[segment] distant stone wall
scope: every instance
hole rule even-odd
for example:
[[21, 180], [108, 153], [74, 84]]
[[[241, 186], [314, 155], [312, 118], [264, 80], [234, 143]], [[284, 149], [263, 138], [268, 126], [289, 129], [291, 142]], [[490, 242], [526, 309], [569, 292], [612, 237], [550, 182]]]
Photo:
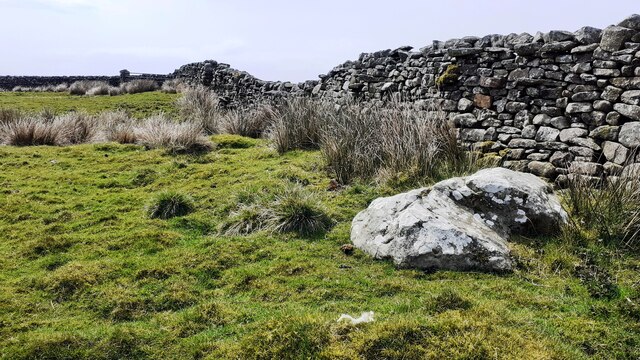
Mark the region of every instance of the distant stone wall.
[[310, 95], [313, 89], [319, 81], [309, 81], [297, 84], [289, 82], [279, 82], [265, 81], [258, 79], [246, 72], [233, 69], [227, 64], [221, 63], [211, 60], [203, 62], [188, 64], [176, 70], [171, 76], [186, 81], [191, 84], [207, 86], [216, 92], [223, 100], [224, 104], [232, 107], [244, 104], [276, 99], [292, 95]]
[[448, 112], [459, 130], [459, 139], [473, 149], [503, 157], [505, 167], [532, 172], [541, 176], [562, 181], [571, 173], [595, 177], [619, 175], [624, 172], [640, 171], [640, 94], [640, 15], [633, 15], [616, 26], [611, 26], [603, 30], [585, 27], [575, 32], [553, 31], [547, 33], [474, 36], [434, 43], [417, 51], [407, 47], [360, 55], [359, 60], [346, 62], [314, 81], [298, 84], [261, 81], [246, 73], [212, 61], [187, 65], [176, 71], [173, 76], [209, 86], [223, 96], [238, 102], [252, 102], [279, 96], [293, 95], [313, 96], [341, 103], [348, 97], [371, 101], [383, 101], [393, 96], [421, 107], [436, 106]]
[[[17, 87], [23, 87], [32, 88], [48, 86], [54, 86], [62, 84], [72, 84], [73, 82], [86, 80], [93, 81], [103, 81], [108, 83], [113, 86], [118, 86], [121, 82], [122, 78], [119, 76], [0, 76], [0, 89], [7, 90], [11, 90]], [[125, 79], [128, 81], [140, 78], [155, 80], [160, 84], [170, 77], [170, 75], [148, 74], [141, 76], [131, 76]]]
[[28, 87], [33, 88], [43, 86], [58, 85], [66, 83], [67, 85], [77, 81], [85, 80], [104, 81], [115, 86], [119, 85], [120, 81], [120, 76], [0, 76], [0, 89], [9, 90], [19, 86], [22, 87]]

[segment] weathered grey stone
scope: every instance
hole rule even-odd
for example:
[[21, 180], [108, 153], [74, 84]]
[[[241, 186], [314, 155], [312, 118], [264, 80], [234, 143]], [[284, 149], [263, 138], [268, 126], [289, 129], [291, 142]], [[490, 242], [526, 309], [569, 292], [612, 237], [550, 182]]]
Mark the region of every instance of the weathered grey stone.
[[517, 128], [509, 126], [504, 126], [497, 129], [498, 134], [499, 133], [514, 134], [520, 134], [521, 130]]
[[579, 92], [575, 94], [572, 96], [572, 100], [578, 102], [583, 102], [596, 100], [600, 98], [600, 93], [595, 91], [586, 91], [584, 92]]
[[568, 149], [568, 145], [562, 142], [554, 141], [556, 142], [540, 142], [537, 144], [537, 148], [540, 149], [555, 151], [565, 151]]
[[568, 148], [569, 152], [573, 155], [575, 155], [574, 161], [583, 162], [590, 162], [594, 160], [595, 152], [594, 150], [587, 147], [577, 146], [572, 146]]
[[513, 148], [536, 148], [537, 143], [535, 140], [525, 139], [513, 139], [509, 142], [508, 147]]
[[603, 30], [600, 45], [601, 48], [606, 51], [613, 52], [621, 49], [624, 44], [624, 42], [628, 40], [634, 35], [634, 31], [630, 29], [618, 26], [609, 26]]
[[566, 41], [574, 40], [574, 34], [568, 31], [558, 30], [551, 30], [550, 32], [543, 34], [543, 39], [545, 43], [559, 42]]
[[467, 178], [455, 178], [441, 182], [430, 188], [419, 189], [390, 197], [375, 199], [368, 208], [357, 215], [352, 222], [351, 239], [355, 246], [377, 259], [392, 259], [398, 267], [406, 268], [461, 270], [504, 271], [513, 268], [507, 243], [510, 234], [554, 234], [567, 219], [567, 215], [548, 184], [531, 174], [518, 173], [500, 168], [483, 170]]
[[640, 106], [617, 103], [618, 104], [614, 104], [614, 110], [621, 114], [621, 115], [634, 120], [640, 121]]
[[619, 131], [619, 127], [617, 126], [604, 125], [596, 128], [590, 132], [589, 137], [594, 138], [600, 140], [608, 140], [613, 141], [617, 140]]
[[592, 70], [592, 66], [591, 63], [587, 62], [583, 62], [585, 63], [579, 63], [573, 66], [571, 70], [573, 72], [577, 74], [580, 74], [589, 72]]
[[529, 69], [527, 68], [521, 68], [511, 71], [511, 72], [508, 77], [508, 80], [511, 81], [523, 79], [525, 79], [529, 77]]
[[622, 145], [618, 143], [610, 141], [605, 141], [602, 146], [604, 155], [607, 160], [616, 164], [623, 165], [626, 161], [629, 153], [629, 149]]
[[518, 102], [508, 102], [505, 107], [506, 111], [507, 111], [511, 113], [516, 113], [520, 111], [524, 110], [528, 107], [526, 103]]
[[606, 120], [606, 114], [602, 112], [598, 111], [594, 111], [590, 113], [583, 113], [578, 116], [580, 116], [580, 120], [585, 124], [591, 127], [595, 127], [600, 126], [605, 124]]
[[574, 156], [570, 153], [561, 151], [557, 151], [551, 156], [550, 161], [550, 163], [554, 166], [559, 168], [563, 168], [567, 167], [574, 158]]
[[640, 31], [640, 15], [636, 14], [633, 14], [618, 24], [618, 26], [635, 30]]
[[535, 136], [536, 141], [543, 142], [553, 142], [557, 140], [559, 136], [560, 132], [560, 130], [550, 127], [546, 127], [544, 126], [539, 128]]
[[615, 111], [611, 111], [613, 112], [609, 112], [606, 117], [606, 123], [609, 125], [615, 126], [619, 125], [621, 117], [620, 113], [619, 113]]
[[618, 64], [614, 61], [604, 60], [594, 60], [593, 63], [593, 67], [595, 68], [608, 69], [616, 69], [618, 68]]
[[623, 90], [619, 88], [611, 86], [607, 86], [601, 95], [601, 98], [608, 101], [613, 102], [617, 101], [623, 92]]
[[620, 129], [618, 139], [621, 144], [629, 148], [635, 149], [636, 148], [640, 148], [640, 122], [628, 122], [623, 125]]
[[552, 118], [548, 115], [544, 114], [539, 114], [535, 116], [532, 121], [534, 125], [547, 125], [550, 123], [551, 119]]
[[540, 53], [561, 53], [568, 52], [578, 44], [573, 41], [562, 41], [560, 42], [556, 42], [544, 44], [540, 49]]
[[480, 82], [480, 86], [488, 88], [500, 88], [504, 86], [505, 80], [504, 78], [488, 77], [481, 77]]
[[601, 147], [593, 140], [589, 138], [585, 138], [576, 137], [569, 139], [567, 142], [574, 145], [591, 149], [595, 151], [600, 151]]
[[621, 101], [627, 104], [634, 105], [640, 105], [640, 90], [628, 90], [630, 91], [625, 91], [621, 96]]
[[604, 169], [602, 165], [597, 163], [589, 162], [581, 162], [575, 161], [570, 164], [569, 170], [571, 173], [576, 174], [591, 176], [597, 177], [602, 175]]
[[527, 139], [531, 139], [535, 138], [536, 134], [536, 126], [532, 125], [526, 125], [522, 130], [521, 134], [523, 138]]
[[469, 56], [476, 55], [482, 52], [482, 49], [476, 48], [458, 48], [454, 49], [447, 49], [449, 56], [456, 57], [465, 57]]
[[485, 140], [486, 130], [482, 129], [460, 129], [460, 138], [462, 141], [471, 142], [478, 142], [483, 141]]
[[552, 179], [556, 176], [556, 167], [551, 164], [547, 162], [535, 161], [531, 161], [528, 165], [528, 170], [535, 175], [547, 178]]
[[468, 113], [464, 114], [461, 114], [454, 116], [453, 120], [456, 125], [460, 127], [471, 127], [475, 126], [478, 122], [478, 120], [475, 115]]
[[525, 157], [529, 160], [538, 161], [545, 161], [549, 159], [551, 155], [552, 154], [546, 153], [534, 153], [527, 155], [527, 157]]
[[474, 102], [470, 100], [465, 98], [461, 98], [458, 102], [458, 110], [464, 112], [472, 110], [474, 106]]
[[562, 130], [570, 127], [570, 123], [569, 119], [563, 116], [557, 116], [559, 117], [555, 117], [550, 120], [550, 125], [558, 129]]
[[515, 53], [521, 56], [527, 56], [535, 54], [542, 48], [543, 44], [539, 43], [531, 43], [527, 44], [515, 44], [514, 49]]
[[606, 112], [610, 112], [613, 108], [611, 102], [610, 102], [606, 100], [596, 100], [593, 105], [594, 109], [600, 111]]
[[593, 107], [591, 103], [570, 103], [567, 105], [566, 112], [569, 114], [587, 113], [593, 111]]
[[603, 30], [587, 26], [580, 29], [574, 33], [574, 37], [579, 43], [584, 44], [591, 44], [600, 43], [602, 35], [602, 31]]
[[578, 46], [577, 46], [570, 50], [572, 54], [592, 53], [599, 47], [599, 43], [595, 43], [593, 44]]
[[[622, 77], [620, 78], [616, 78], [610, 79], [611, 84], [612, 84], [617, 87], [624, 89], [640, 89], [640, 77]], [[608, 100], [610, 99], [605, 99]]]
[[508, 159], [515, 160], [519, 160], [523, 158], [525, 154], [525, 149], [509, 149], [506, 156]]
[[616, 69], [611, 69], [595, 68], [597, 69], [593, 69], [593, 76], [600, 77], [616, 77], [621, 76], [621, 74], [620, 70]]
[[574, 128], [570, 128], [568, 129], [562, 130], [559, 135], [560, 141], [564, 143], [568, 142], [571, 139], [579, 137], [585, 137], [588, 135], [588, 131], [584, 129]]

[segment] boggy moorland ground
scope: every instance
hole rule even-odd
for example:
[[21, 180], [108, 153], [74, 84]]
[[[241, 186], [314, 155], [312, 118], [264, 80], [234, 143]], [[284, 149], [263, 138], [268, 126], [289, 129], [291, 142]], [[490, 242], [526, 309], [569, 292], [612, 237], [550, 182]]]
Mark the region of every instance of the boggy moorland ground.
[[[172, 155], [162, 150], [146, 150], [141, 146], [110, 143], [55, 147], [46, 146], [24, 147], [0, 146], [0, 359], [124, 359], [129, 358], [224, 359], [412, 359], [435, 358], [497, 359], [636, 358], [640, 357], [640, 260], [635, 251], [594, 240], [580, 241], [566, 238], [520, 239], [513, 244], [518, 267], [509, 274], [435, 272], [396, 269], [391, 263], [372, 260], [359, 251], [347, 256], [339, 247], [349, 241], [350, 220], [374, 198], [406, 190], [406, 185], [380, 185], [356, 182], [338, 191], [326, 191], [331, 179], [319, 150], [295, 150], [279, 155], [267, 141], [220, 134], [211, 138], [217, 145], [213, 151], [196, 155]], [[310, 197], [332, 220], [330, 231], [312, 236], [262, 230], [245, 235], [232, 235], [228, 230], [241, 221], [246, 206], [268, 207], [278, 203], [292, 187]], [[192, 197], [193, 212], [167, 220], [149, 218], [147, 210], [154, 198], [163, 191], [175, 191]], [[375, 311], [375, 322], [353, 326], [335, 322], [342, 312], [358, 316], [363, 311]], [[172, 102], [159, 93], [132, 95], [132, 99], [154, 98], [171, 108]], [[93, 104], [94, 98], [73, 98], [74, 104]], [[4, 93], [3, 101], [25, 95]]]

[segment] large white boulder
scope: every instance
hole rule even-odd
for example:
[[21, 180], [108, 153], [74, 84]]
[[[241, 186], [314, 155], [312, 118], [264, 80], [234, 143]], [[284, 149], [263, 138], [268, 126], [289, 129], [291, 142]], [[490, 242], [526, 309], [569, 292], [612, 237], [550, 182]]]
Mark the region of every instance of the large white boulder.
[[556, 232], [567, 217], [551, 188], [546, 182], [532, 174], [517, 172], [502, 168], [494, 168], [481, 171], [471, 176], [449, 179], [432, 186], [389, 197], [374, 200], [368, 208], [357, 215], [352, 222], [351, 239], [355, 246], [378, 259], [392, 259], [397, 266], [405, 268], [463, 270], [504, 271], [511, 270], [512, 264], [507, 240], [511, 234], [550, 234]]

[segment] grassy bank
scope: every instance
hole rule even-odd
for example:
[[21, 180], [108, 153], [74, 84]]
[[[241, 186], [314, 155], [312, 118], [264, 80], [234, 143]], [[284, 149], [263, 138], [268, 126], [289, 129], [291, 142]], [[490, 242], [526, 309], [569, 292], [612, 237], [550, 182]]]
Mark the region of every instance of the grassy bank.
[[[219, 149], [204, 156], [172, 156], [130, 145], [86, 145], [62, 148], [56, 147], [0, 148], [0, 233], [4, 234], [0, 247], [0, 346], [3, 358], [211, 358], [421, 358], [425, 357], [508, 358], [538, 358], [637, 357], [640, 338], [637, 316], [626, 297], [637, 295], [639, 261], [634, 255], [605, 253], [595, 247], [586, 256], [555, 240], [517, 243], [521, 269], [510, 275], [441, 272], [433, 274], [395, 269], [391, 264], [372, 260], [358, 252], [348, 257], [339, 248], [349, 241], [349, 220], [373, 198], [394, 191], [358, 184], [339, 192], [324, 191], [329, 182], [318, 151], [293, 151], [280, 156], [263, 141], [246, 140], [242, 149], [223, 135]], [[318, 197], [336, 224], [325, 236], [300, 237], [294, 234], [281, 235], [266, 231], [235, 237], [217, 235], [239, 204], [257, 196], [266, 198], [299, 182]], [[171, 189], [191, 195], [196, 210], [188, 215], [167, 220], [150, 219], [144, 211], [156, 193]], [[611, 278], [616, 294], [599, 296], [590, 291], [606, 282], [602, 274], [583, 282], [574, 269], [588, 259]], [[376, 322], [356, 328], [334, 322], [342, 312], [353, 313], [376, 311]]]
[[[278, 153], [271, 141], [216, 134], [212, 152], [176, 156], [165, 149], [147, 150], [142, 146], [110, 143], [67, 146], [0, 147], [0, 359], [425, 359], [459, 358], [470, 359], [574, 359], [602, 358], [635, 359], [640, 357], [640, 263], [637, 252], [601, 241], [593, 234], [545, 239], [515, 239], [513, 249], [517, 267], [510, 275], [399, 270], [388, 262], [375, 261], [358, 251], [348, 255], [341, 246], [348, 243], [351, 219], [374, 199], [406, 190], [408, 185], [393, 181], [383, 185], [353, 180], [348, 186], [329, 192], [332, 177], [322, 150], [291, 150]], [[322, 221], [318, 231], [311, 233], [282, 225], [283, 219], [301, 209]], [[343, 312], [357, 316], [364, 311], [375, 311], [375, 322], [355, 326], [335, 322]], [[157, 101], [171, 107], [163, 93], [117, 96], [143, 99], [141, 109]], [[94, 101], [113, 101], [108, 97], [79, 97], [78, 108], [97, 111]], [[27, 94], [54, 103], [58, 94]], [[15, 101], [21, 96], [0, 94]]]

